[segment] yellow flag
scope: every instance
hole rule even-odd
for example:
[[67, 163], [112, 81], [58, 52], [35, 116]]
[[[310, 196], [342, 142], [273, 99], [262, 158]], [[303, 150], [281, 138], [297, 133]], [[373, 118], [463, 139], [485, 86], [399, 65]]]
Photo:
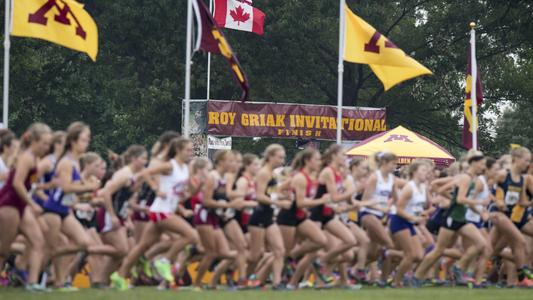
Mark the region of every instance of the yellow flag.
[[432, 74], [431, 71], [407, 55], [393, 43], [380, 33], [374, 28], [352, 12], [346, 5], [345, 12], [346, 17], [345, 26], [345, 39], [344, 60], [355, 63], [368, 64], [375, 74], [383, 83], [385, 90], [388, 90], [397, 84], [406, 80], [425, 74]]
[[83, 4], [77, 2], [73, 0], [15, 0], [13, 10], [13, 24], [12, 35], [16, 36], [38, 38], [42, 39], [79, 51], [87, 53], [90, 58], [95, 62], [98, 50], [98, 32], [97, 27], [93, 19], [83, 8]]

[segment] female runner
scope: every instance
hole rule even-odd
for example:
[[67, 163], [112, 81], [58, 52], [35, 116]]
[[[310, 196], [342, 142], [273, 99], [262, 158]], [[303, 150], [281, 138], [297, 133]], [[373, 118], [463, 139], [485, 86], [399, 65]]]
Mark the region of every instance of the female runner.
[[[79, 202], [73, 205], [73, 209], [75, 217], [85, 229], [91, 240], [91, 245], [103, 245], [101, 238], [97, 231], [96, 211], [103, 205], [103, 198], [96, 195], [96, 193], [87, 192], [78, 196]], [[102, 180], [106, 172], [106, 162], [97, 154], [93, 152], [89, 152], [80, 157], [81, 178], [81, 182], [90, 182], [95, 180]], [[73, 279], [75, 274], [81, 271], [86, 262], [88, 262], [92, 270], [98, 270], [105, 267], [103, 264], [104, 261], [101, 256], [91, 255], [87, 260], [82, 256], [78, 256], [70, 265], [69, 270], [69, 274]], [[96, 288], [102, 288], [107, 278], [97, 277], [102, 272], [93, 272], [90, 273], [91, 277], [91, 287]]]
[[[230, 250], [229, 245], [220, 227], [219, 217], [215, 213], [214, 209], [219, 208], [226, 208], [227, 206], [213, 199], [213, 184], [211, 176], [209, 173], [210, 166], [209, 161], [203, 158], [198, 158], [193, 161], [192, 168], [192, 174], [190, 182], [190, 190], [192, 195], [192, 199], [197, 204], [194, 208], [194, 223], [199, 234], [200, 240], [205, 250], [198, 267], [196, 279], [194, 283], [197, 288], [201, 288], [203, 278], [210, 265], [217, 259], [227, 259], [234, 260], [237, 255], [236, 251]], [[218, 172], [224, 173], [221, 165], [220, 160], [216, 159], [219, 163], [217, 167]]]
[[420, 239], [416, 235], [415, 224], [420, 224], [426, 219], [423, 214], [427, 200], [427, 191], [426, 186], [428, 173], [430, 169], [425, 161], [414, 161], [409, 167], [408, 172], [411, 179], [404, 187], [401, 191], [396, 207], [396, 214], [391, 215], [389, 227], [395, 243], [403, 252], [403, 258], [398, 266], [394, 277], [393, 286], [398, 287], [403, 287], [403, 279], [406, 272], [412, 269], [413, 265], [418, 263], [422, 258], [424, 253]]
[[[357, 281], [360, 283], [367, 282], [365, 269], [367, 261], [367, 257], [370, 246], [370, 240], [367, 234], [360, 226], [360, 222], [358, 215], [359, 209], [348, 213], [349, 219], [348, 226], [356, 239], [358, 245], [357, 258], [357, 262], [352, 273]], [[361, 201], [367, 182], [370, 171], [368, 164], [364, 159], [355, 159], [350, 162], [350, 170], [353, 178], [356, 191], [352, 200], [352, 204], [356, 201]]]
[[[157, 186], [158, 182], [158, 176], [154, 176], [149, 179], [150, 183], [143, 183], [141, 190], [136, 198], [137, 201], [133, 202], [131, 206], [133, 213], [132, 219], [134, 226], [134, 238], [137, 243], [139, 242], [143, 231], [149, 221], [149, 208], [155, 199], [156, 197], [155, 193], [149, 185]], [[170, 142], [174, 139], [179, 137], [179, 133], [172, 131], [165, 131], [159, 138], [152, 148], [152, 157], [150, 160], [148, 167], [153, 167], [163, 162], [169, 148]]]
[[[500, 253], [505, 246], [509, 246], [511, 248], [520, 286], [530, 287], [533, 286], [533, 274], [528, 266], [527, 249], [527, 245], [526, 240], [521, 231], [527, 223], [527, 215], [520, 206], [528, 206], [528, 202], [525, 185], [526, 183], [523, 174], [529, 166], [531, 161], [531, 153], [527, 148], [519, 147], [511, 151], [510, 160], [511, 164], [509, 169], [503, 169], [496, 177], [497, 186], [495, 208], [491, 213], [490, 220], [493, 224], [493, 228], [491, 232], [491, 239], [495, 253]], [[507, 161], [507, 158], [499, 160]], [[504, 163], [503, 167], [509, 163]]]
[[29, 193], [32, 184], [37, 182], [37, 167], [38, 159], [45, 155], [50, 146], [51, 138], [51, 130], [47, 125], [40, 123], [34, 123], [28, 129], [22, 137], [22, 153], [18, 156], [15, 168], [11, 170], [3, 188], [0, 191], [0, 227], [3, 231], [0, 235], [0, 266], [3, 266], [6, 259], [9, 254], [10, 248], [18, 233], [20, 232], [26, 237], [30, 245], [29, 250], [29, 267], [28, 282], [25, 288], [30, 291], [42, 291], [46, 289], [37, 283], [39, 273], [43, 263], [43, 248], [45, 243], [43, 235], [38, 224], [36, 216], [41, 214], [42, 208], [33, 201]]
[[[322, 258], [322, 263], [326, 265], [330, 264], [332, 259], [352, 248], [356, 245], [356, 241], [353, 235], [350, 231], [339, 219], [335, 217], [336, 204], [350, 200], [355, 193], [355, 189], [344, 190], [343, 183], [343, 177], [341, 174], [341, 168], [345, 166], [346, 160], [342, 146], [338, 145], [332, 145], [325, 152], [323, 158], [323, 168], [319, 175], [317, 192], [315, 198], [319, 199], [325, 194], [329, 194], [334, 205], [320, 205], [310, 209], [311, 213], [310, 218], [313, 222], [318, 222], [323, 229], [333, 237], [332, 243], [328, 243], [327, 252]], [[351, 251], [346, 259], [348, 261], [353, 260], [353, 254]]]
[[[79, 160], [88, 147], [90, 139], [90, 130], [88, 126], [80, 122], [74, 122], [68, 128], [66, 138], [65, 154], [59, 161], [55, 170], [55, 177], [57, 177], [57, 187], [50, 191], [49, 199], [43, 204], [44, 213], [42, 217], [47, 225], [48, 231], [46, 232], [47, 242], [52, 251], [52, 257], [57, 257], [61, 255], [70, 254], [80, 251], [96, 254], [110, 254], [114, 253], [114, 248], [97, 245], [92, 245], [90, 237], [79, 222], [71, 212], [71, 206], [75, 204], [77, 198], [76, 194], [80, 194], [86, 192], [92, 192], [100, 187], [100, 181], [95, 178], [82, 184], [80, 173]], [[56, 265], [55, 287], [60, 288], [64, 287], [68, 270], [60, 265], [61, 259], [55, 259]], [[74, 244], [61, 245], [61, 233], [65, 235]]]
[[324, 194], [321, 199], [314, 199], [316, 194], [317, 184], [316, 177], [311, 174], [316, 174], [320, 168], [321, 158], [319, 152], [311, 148], [307, 148], [297, 154], [293, 162], [292, 168], [296, 173], [291, 180], [291, 187], [294, 192], [294, 199], [290, 208], [281, 210], [278, 216], [278, 223], [282, 232], [285, 231], [284, 236], [288, 238], [285, 246], [286, 250], [293, 249], [296, 235], [296, 233], [308, 239], [300, 246], [305, 250], [299, 250], [301, 255], [305, 255], [298, 263], [295, 271], [286, 289], [295, 289], [304, 273], [316, 256], [316, 254], [311, 253], [327, 247], [327, 238], [318, 225], [309, 219], [306, 209], [331, 202], [330, 194]]
[[11, 168], [15, 154], [16, 154], [18, 145], [15, 134], [11, 130], [7, 129], [0, 129], [0, 187], [1, 189], [4, 185], [9, 175], [9, 172]]
[[144, 169], [147, 162], [147, 152], [144, 146], [136, 145], [132, 145], [127, 149], [122, 158], [117, 158], [115, 164], [122, 165], [116, 162], [123, 160], [126, 165], [117, 170], [106, 183], [103, 189], [98, 192], [98, 196], [102, 197], [104, 201], [104, 208], [100, 208], [97, 213], [97, 222], [98, 230], [104, 244], [112, 246], [115, 250], [115, 255], [104, 257], [103, 265], [106, 267], [96, 271], [102, 273], [97, 275], [98, 278], [109, 278], [109, 276], [120, 264], [124, 257], [128, 255], [129, 247], [127, 233], [127, 229], [124, 225], [129, 213], [128, 208], [128, 203], [133, 196], [140, 188], [141, 181], [136, 181], [135, 176]]
[[[255, 154], [243, 154], [243, 165], [237, 174], [237, 178], [235, 192], [244, 196], [235, 199], [257, 204], [256, 200], [257, 196], [256, 191], [255, 177], [261, 167], [259, 159]], [[240, 219], [238, 220], [243, 233], [248, 233], [248, 227], [252, 214], [254, 210], [251, 208], [246, 208], [240, 212]], [[248, 266], [248, 274], [253, 274], [252, 279], [257, 275], [259, 282], [254, 282], [250, 285], [257, 285], [263, 282], [266, 278], [267, 273], [260, 274], [258, 271], [259, 269], [256, 264], [257, 260]]]
[[439, 189], [440, 194], [445, 195], [449, 192], [449, 188], [456, 186], [452, 196], [452, 200], [445, 222], [439, 230], [435, 247], [431, 252], [426, 255], [418, 267], [413, 278], [413, 285], [418, 288], [421, 284], [420, 278], [425, 278], [429, 269], [443, 254], [445, 250], [454, 244], [458, 236], [470, 240], [472, 246], [467, 249], [462, 259], [457, 262], [453, 267], [454, 277], [456, 284], [465, 284], [464, 271], [460, 268], [464, 266], [464, 258], [481, 253], [484, 247], [488, 246], [486, 241], [481, 233], [474, 225], [467, 223], [466, 218], [467, 207], [475, 208], [477, 202], [474, 198], [476, 177], [483, 173], [485, 166], [485, 157], [480, 151], [472, 150], [468, 154], [467, 161], [469, 166], [466, 172], [455, 176], [453, 181]]
[[211, 173], [206, 184], [205, 195], [207, 202], [206, 209], [215, 209], [220, 221], [220, 225], [223, 229], [226, 237], [238, 254], [234, 259], [223, 259], [217, 266], [209, 284], [209, 288], [215, 288], [220, 278], [233, 263], [237, 265], [239, 276], [239, 285], [244, 286], [246, 278], [246, 241], [241, 228], [237, 220], [240, 219], [240, 210], [247, 208], [253, 208], [258, 204], [254, 201], [245, 201], [241, 198], [245, 195], [237, 193], [234, 189], [229, 187], [230, 182], [235, 182], [236, 177], [239, 163], [237, 155], [231, 151], [220, 151], [215, 154], [215, 169]]
[[[247, 271], [248, 244], [244, 234], [242, 226], [240, 225], [242, 209], [229, 208], [225, 210], [225, 215], [222, 219], [221, 226], [231, 245], [240, 255], [237, 256], [235, 264], [239, 275], [238, 285], [242, 287], [246, 286], [248, 284], [246, 275]], [[225, 196], [227, 201], [231, 202], [241, 200], [244, 195], [236, 191], [236, 184], [238, 172], [241, 169], [243, 158], [240, 152], [233, 150], [231, 152], [230, 167], [229, 171], [225, 174], [226, 189]], [[215, 273], [217, 275], [223, 270], [227, 269], [226, 265], [221, 263]]]
[[[198, 236], [195, 230], [182, 217], [175, 214], [178, 204], [186, 198], [187, 187], [189, 179], [189, 169], [188, 164], [192, 157], [193, 153], [193, 146], [191, 141], [185, 138], [177, 138], [172, 141], [166, 157], [166, 162], [156, 167], [147, 169], [139, 176], [146, 178], [155, 174], [160, 174], [159, 186], [156, 194], [158, 195], [154, 202], [150, 208], [150, 218], [151, 222], [144, 231], [140, 241], [132, 250], [124, 260], [119, 270], [111, 275], [111, 279], [116, 288], [124, 291], [130, 287], [125, 279], [132, 267], [142, 254], [158, 241], [164, 231], [180, 234], [181, 238], [177, 252], [181, 251], [187, 244], [198, 244]], [[164, 257], [156, 262], [156, 268], [165, 281], [170, 284], [174, 279], [171, 272], [171, 265], [169, 259]]]
[[396, 155], [389, 152], [378, 152], [373, 157], [378, 169], [369, 177], [362, 198], [363, 202], [373, 201], [376, 205], [360, 208], [359, 220], [367, 232], [372, 242], [369, 253], [373, 253], [372, 257], [368, 257], [373, 261], [377, 259], [378, 251], [377, 246], [382, 245], [386, 251], [394, 248], [394, 244], [383, 223], [389, 211], [390, 205], [390, 200], [395, 203], [398, 194], [396, 180], [393, 174], [396, 168]]
[[283, 166], [285, 159], [285, 149], [280, 144], [271, 144], [265, 150], [263, 167], [259, 171], [255, 179], [256, 185], [256, 197], [259, 204], [254, 210], [249, 223], [250, 239], [250, 263], [253, 265], [257, 264], [265, 251], [265, 241], [275, 257], [272, 266], [273, 282], [273, 289], [280, 289], [280, 285], [284, 262], [285, 252], [283, 241], [280, 230], [274, 219], [274, 207], [289, 209], [292, 201], [285, 199], [278, 199], [281, 193], [277, 192], [278, 183], [274, 175], [274, 169]]

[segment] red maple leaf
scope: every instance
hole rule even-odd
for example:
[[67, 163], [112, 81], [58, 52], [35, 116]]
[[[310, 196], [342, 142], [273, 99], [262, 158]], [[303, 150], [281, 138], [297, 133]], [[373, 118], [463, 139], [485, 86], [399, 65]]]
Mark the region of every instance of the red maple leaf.
[[249, 20], [250, 19], [250, 15], [249, 13], [245, 13], [243, 8], [239, 4], [239, 6], [234, 9], [236, 10], [231, 10], [230, 13], [231, 17], [233, 18], [234, 22], [237, 22], [237, 25], [240, 26], [240, 22], [245, 22]]

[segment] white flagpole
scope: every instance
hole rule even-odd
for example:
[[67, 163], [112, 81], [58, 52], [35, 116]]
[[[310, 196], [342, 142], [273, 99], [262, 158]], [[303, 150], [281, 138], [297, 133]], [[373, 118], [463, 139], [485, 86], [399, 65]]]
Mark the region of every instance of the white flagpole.
[[[206, 99], [209, 100], [210, 98], [210, 80], [211, 62], [211, 54], [212, 53], [208, 52], [207, 72], [207, 92]], [[213, 0], [210, 0], [209, 3], [209, 9], [212, 14], [213, 12]]]
[[472, 81], [471, 91], [472, 113], [472, 148], [476, 150], [478, 149], [477, 128], [478, 130], [477, 109], [477, 71], [476, 51], [475, 28], [476, 24], [472, 21], [470, 24], [471, 30], [470, 32], [471, 36], [470, 44], [471, 42], [471, 71]]
[[189, 137], [190, 126], [189, 122], [190, 116], [190, 82], [191, 64], [192, 30], [192, 0], [187, 0], [187, 23], [186, 46], [186, 59], [185, 90], [185, 98], [184, 96], [185, 107], [183, 112], [184, 114], [183, 123], [183, 134], [185, 137]]
[[8, 120], [9, 98], [9, 88], [10, 50], [10, 38], [11, 16], [11, 0], [5, 0], [5, 26], [4, 49], [4, 74], [3, 81], [3, 124], [4, 128], [8, 128]]
[[340, 0], [340, 5], [339, 12], [340, 10], [339, 27], [339, 45], [338, 68], [338, 84], [337, 107], [337, 123], [336, 140], [337, 144], [342, 144], [342, 117], [343, 95], [343, 77], [344, 67], [343, 60], [344, 55], [345, 23], [345, 15], [344, 10], [345, 4], [345, 0]]

